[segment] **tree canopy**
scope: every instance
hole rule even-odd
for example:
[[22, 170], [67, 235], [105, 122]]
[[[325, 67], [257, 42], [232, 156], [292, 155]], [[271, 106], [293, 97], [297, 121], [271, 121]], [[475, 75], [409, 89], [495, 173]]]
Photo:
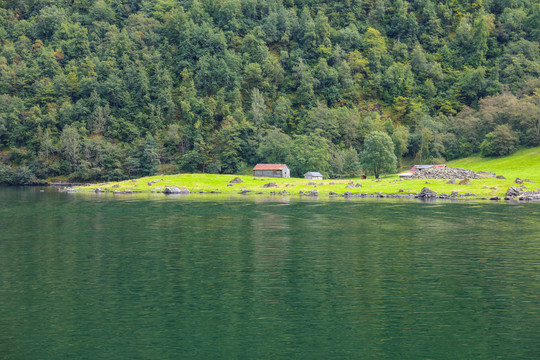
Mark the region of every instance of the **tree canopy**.
[[394, 151], [394, 145], [390, 136], [383, 132], [376, 131], [369, 134], [365, 141], [364, 148], [360, 155], [361, 165], [367, 173], [372, 173], [377, 178], [379, 178], [381, 174], [394, 172], [396, 170], [397, 160]]

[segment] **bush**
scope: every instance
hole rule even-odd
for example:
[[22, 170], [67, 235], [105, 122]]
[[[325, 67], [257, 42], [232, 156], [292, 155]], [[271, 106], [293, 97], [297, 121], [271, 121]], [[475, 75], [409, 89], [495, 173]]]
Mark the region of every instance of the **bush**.
[[495, 130], [487, 134], [484, 141], [480, 145], [481, 154], [485, 157], [490, 156], [503, 156], [508, 155], [516, 151], [518, 147], [519, 143], [519, 138], [515, 132], [511, 130], [510, 126], [506, 125], [498, 125]]
[[11, 166], [0, 164], [0, 184], [7, 185], [17, 185], [30, 184], [35, 182], [36, 180], [34, 173], [26, 166], [22, 166], [18, 168], [12, 168]]
[[12, 175], [13, 171], [11, 167], [3, 164], [0, 164], [0, 185], [12, 184], [11, 183]]

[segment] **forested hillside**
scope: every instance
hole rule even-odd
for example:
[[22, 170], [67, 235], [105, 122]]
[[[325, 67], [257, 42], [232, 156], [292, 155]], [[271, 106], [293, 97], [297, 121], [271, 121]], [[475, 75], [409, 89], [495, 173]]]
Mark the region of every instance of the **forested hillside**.
[[364, 141], [372, 133], [387, 133], [398, 161], [405, 156], [424, 163], [449, 160], [481, 152], [487, 156], [505, 155], [522, 146], [540, 145], [540, 4], [535, 0], [334, 0], [0, 0], [0, 183], [25, 183], [33, 179], [67, 175], [78, 181], [114, 180], [164, 172], [236, 173], [258, 162], [288, 163], [294, 175], [316, 170], [335, 177], [359, 174]]

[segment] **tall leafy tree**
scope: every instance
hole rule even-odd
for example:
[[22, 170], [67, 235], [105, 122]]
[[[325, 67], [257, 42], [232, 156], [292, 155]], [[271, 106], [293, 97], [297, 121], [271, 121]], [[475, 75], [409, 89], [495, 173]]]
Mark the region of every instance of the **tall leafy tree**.
[[360, 156], [362, 167], [366, 172], [371, 173], [377, 178], [379, 178], [381, 174], [394, 172], [396, 170], [397, 160], [394, 151], [394, 145], [391, 138], [385, 133], [376, 131], [369, 134], [366, 139]]
[[302, 176], [305, 172], [312, 171], [317, 171], [324, 174], [328, 171], [330, 158], [329, 149], [327, 141], [321, 136], [319, 130], [314, 133], [307, 135], [298, 135], [294, 137], [291, 148], [291, 152], [287, 161], [291, 169], [292, 175], [297, 176]]
[[61, 136], [60, 141], [64, 158], [68, 161], [71, 172], [75, 170], [80, 160], [81, 144], [81, 139], [77, 128], [69, 126], [66, 126], [63, 130]]

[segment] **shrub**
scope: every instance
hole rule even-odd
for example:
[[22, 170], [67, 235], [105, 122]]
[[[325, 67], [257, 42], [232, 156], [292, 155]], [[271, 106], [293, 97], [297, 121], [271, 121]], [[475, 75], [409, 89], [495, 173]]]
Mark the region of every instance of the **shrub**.
[[489, 156], [503, 156], [508, 155], [516, 151], [518, 147], [519, 142], [519, 138], [515, 132], [511, 130], [510, 126], [506, 125], [498, 125], [495, 130], [491, 132], [486, 135], [484, 140], [480, 146], [481, 154], [486, 157]]
[[22, 166], [18, 168], [12, 168], [11, 166], [0, 164], [0, 184], [7, 185], [15, 185], [30, 184], [35, 182], [36, 180], [34, 173], [26, 166]]

